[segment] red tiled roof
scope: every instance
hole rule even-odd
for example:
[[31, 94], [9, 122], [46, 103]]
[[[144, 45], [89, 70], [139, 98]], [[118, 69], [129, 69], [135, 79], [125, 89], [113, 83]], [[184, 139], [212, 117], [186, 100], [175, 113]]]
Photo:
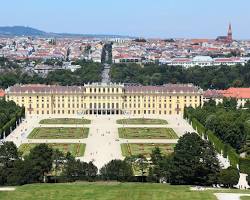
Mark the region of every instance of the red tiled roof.
[[230, 88], [228, 89], [223, 91], [223, 93], [222, 93], [224, 97], [228, 97], [244, 99], [250, 99], [250, 88]]
[[4, 97], [5, 95], [5, 91], [1, 89], [0, 90], [0, 97]]
[[217, 62], [235, 62], [240, 61], [240, 58], [215, 58], [214, 61]]
[[225, 97], [230, 98], [228, 97], [239, 99], [250, 99], [250, 88], [230, 88], [226, 90], [208, 90], [204, 92], [204, 97], [207, 98], [214, 98], [218, 97], [222, 98]]
[[223, 97], [221, 93], [222, 93], [223, 90], [206, 90], [204, 93], [204, 97], [207, 98], [212, 98]]

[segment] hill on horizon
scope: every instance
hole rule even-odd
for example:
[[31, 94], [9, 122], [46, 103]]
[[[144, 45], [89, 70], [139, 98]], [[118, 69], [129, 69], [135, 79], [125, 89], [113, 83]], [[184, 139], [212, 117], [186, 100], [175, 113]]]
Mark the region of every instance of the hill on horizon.
[[51, 33], [40, 30], [35, 28], [23, 26], [0, 26], [0, 37], [3, 36], [11, 36], [9, 37], [18, 36], [30, 36], [37, 37], [35, 36], [42, 37], [98, 37], [103, 38], [107, 37], [112, 38], [118, 37], [125, 38], [125, 37], [134, 38], [129, 36], [103, 34], [83, 34], [65, 33]]

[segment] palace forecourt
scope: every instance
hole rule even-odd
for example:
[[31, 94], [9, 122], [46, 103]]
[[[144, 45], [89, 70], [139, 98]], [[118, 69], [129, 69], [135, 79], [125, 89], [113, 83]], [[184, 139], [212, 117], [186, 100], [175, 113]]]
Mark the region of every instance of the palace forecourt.
[[35, 84], [23, 85], [16, 85], [9, 87], [6, 91], [6, 101], [14, 101], [17, 105], [25, 107], [26, 113], [28, 115], [100, 115], [119, 115], [123, 114], [136, 115], [178, 115], [183, 113], [185, 107], [189, 107], [190, 106], [195, 108], [203, 104], [203, 90], [198, 87], [191, 84], [168, 84], [161, 86], [141, 86], [118, 84], [108, 83], [110, 84], [98, 83], [94, 83], [81, 86], [70, 86], [48, 85]]

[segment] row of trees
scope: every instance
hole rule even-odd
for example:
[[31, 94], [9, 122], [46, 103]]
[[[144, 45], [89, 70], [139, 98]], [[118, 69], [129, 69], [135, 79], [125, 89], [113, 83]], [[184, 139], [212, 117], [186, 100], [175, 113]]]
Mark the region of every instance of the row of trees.
[[107, 43], [105, 44], [104, 45], [102, 51], [101, 59], [102, 63], [106, 63], [111, 64], [112, 62], [112, 43]]
[[0, 139], [1, 139], [5, 136], [7, 137], [10, 132], [11, 132], [11, 128], [13, 130], [20, 121], [25, 115], [25, 109], [18, 106], [12, 101], [7, 102], [4, 100], [0, 100]]
[[30, 153], [22, 159], [19, 155], [18, 151], [15, 145], [11, 142], [6, 142], [0, 146], [0, 185], [21, 185], [31, 183], [46, 182], [46, 177], [54, 175], [55, 183], [58, 177], [59, 171], [66, 181], [83, 180], [89, 180], [97, 175], [97, 168], [91, 163], [80, 162], [79, 160], [75, 160], [68, 152], [65, 157], [61, 151], [51, 149], [45, 144], [41, 144], [31, 149]]
[[14, 69], [19, 67], [19, 65], [15, 62], [11, 61], [4, 57], [0, 57], [0, 68], [7, 69]]
[[145, 85], [161, 85], [167, 83], [193, 83], [205, 89], [211, 88], [212, 89], [223, 89], [231, 87], [250, 87], [250, 62], [244, 66], [239, 65], [233, 66], [212, 66], [202, 67], [198, 66], [187, 68], [179, 66], [172, 66], [153, 64], [147, 64], [143, 67], [139, 65], [135, 64], [116, 64], [112, 65], [111, 72], [111, 78], [113, 82], [139, 83]]
[[195, 109], [193, 108], [187, 108], [187, 112], [193, 117], [191, 118], [195, 118], [208, 130], [210, 130], [215, 133], [217, 137], [218, 137], [225, 143], [229, 144], [238, 151], [244, 148], [248, 136], [250, 132], [250, 122], [249, 124], [250, 116], [250, 109], [237, 109], [237, 103], [235, 99], [224, 99], [222, 103], [216, 105], [215, 101], [211, 101], [207, 103], [205, 103], [203, 107], [199, 107]]
[[72, 72], [69, 70], [58, 70], [50, 72], [47, 76], [48, 77], [43, 78], [35, 74], [32, 75], [25, 72], [24, 72], [19, 68], [15, 70], [2, 72], [0, 75], [0, 88], [6, 88], [15, 84], [19, 83], [23, 84], [36, 83], [53, 84], [68, 85], [83, 85], [83, 83], [94, 82], [100, 82], [101, 80], [102, 65], [97, 63], [79, 62], [82, 66], [81, 68], [76, 70], [77, 71]]
[[[123, 160], [112, 160], [101, 168], [98, 175], [98, 169], [92, 162], [88, 163], [77, 160], [68, 153], [65, 157], [60, 151], [51, 149], [45, 144], [41, 144], [34, 147], [24, 159], [20, 158], [16, 147], [13, 143], [7, 142], [0, 146], [0, 185], [20, 185], [29, 183], [46, 182], [46, 176], [53, 176], [54, 182], [63, 181], [74, 181], [79, 180], [94, 181], [98, 180], [113, 181], [131, 181], [168, 182], [172, 184], [179, 184], [204, 185], [221, 184], [230, 187], [238, 183], [239, 173], [237, 169], [231, 168], [221, 170], [213, 146], [207, 141], [202, 140], [196, 133], [186, 133], [179, 141], [174, 150], [174, 153], [168, 156], [162, 154], [160, 148], [155, 148], [152, 152], [150, 161], [141, 155], [128, 157]], [[138, 170], [140, 174], [139, 178], [134, 176], [134, 169]]]

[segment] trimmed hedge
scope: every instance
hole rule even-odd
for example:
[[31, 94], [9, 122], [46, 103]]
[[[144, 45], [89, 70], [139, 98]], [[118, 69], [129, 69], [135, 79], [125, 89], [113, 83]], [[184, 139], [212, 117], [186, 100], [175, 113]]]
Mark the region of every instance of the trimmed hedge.
[[192, 125], [195, 130], [197, 130], [198, 134], [202, 137], [203, 135], [204, 137], [206, 133], [206, 129], [205, 128], [197, 119], [193, 118], [192, 118], [191, 122], [192, 120]]
[[192, 117], [192, 115], [186, 111], [184, 117], [186, 117], [190, 123], [190, 121], [192, 122], [192, 126], [198, 133], [201, 137], [203, 136], [207, 136], [208, 140], [213, 144], [215, 148], [218, 153], [223, 153], [224, 157], [228, 157], [230, 161], [230, 164], [236, 168], [239, 163], [239, 156], [235, 150], [230, 145], [226, 144], [214, 134], [211, 130], [207, 130], [196, 118]]
[[19, 120], [23, 118], [24, 116], [25, 118], [25, 108], [21, 107], [23, 108], [19, 109], [18, 110], [6, 124], [4, 124], [4, 126], [0, 128], [0, 139], [3, 139], [4, 135], [4, 132], [6, 137], [11, 133], [11, 130], [14, 130], [16, 127], [16, 125], [19, 125]]
[[239, 161], [239, 167], [241, 172], [246, 174], [250, 175], [250, 159], [248, 158], [249, 159], [245, 158], [240, 158]]

